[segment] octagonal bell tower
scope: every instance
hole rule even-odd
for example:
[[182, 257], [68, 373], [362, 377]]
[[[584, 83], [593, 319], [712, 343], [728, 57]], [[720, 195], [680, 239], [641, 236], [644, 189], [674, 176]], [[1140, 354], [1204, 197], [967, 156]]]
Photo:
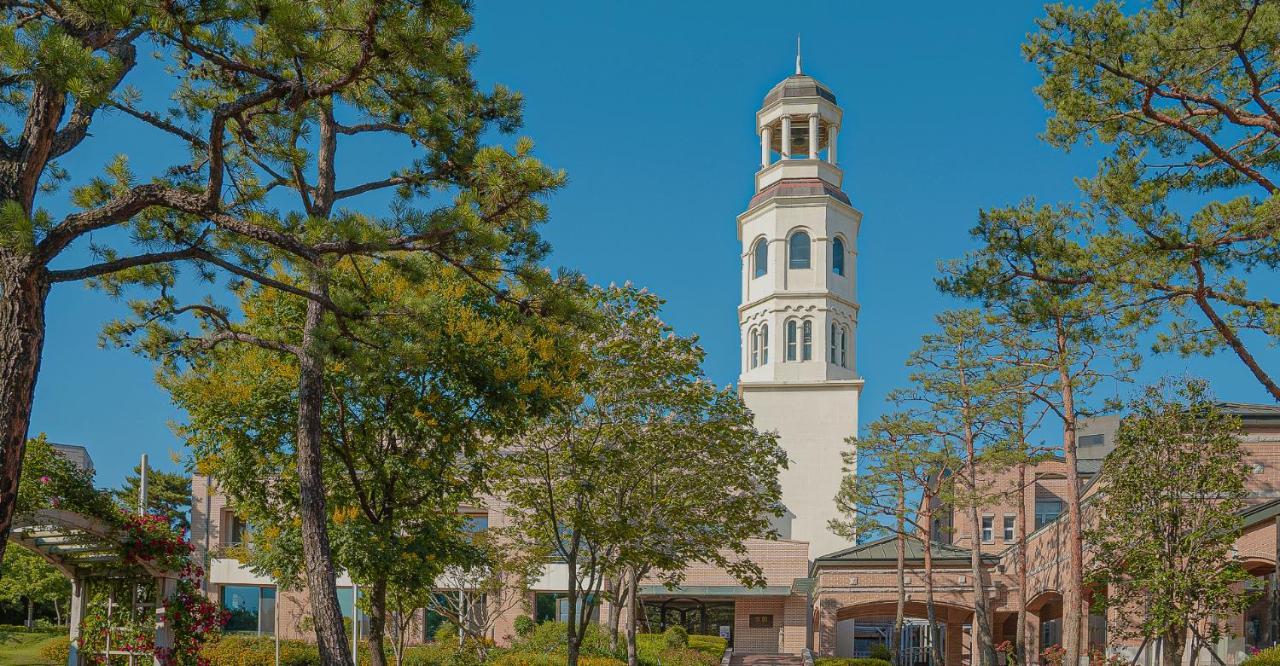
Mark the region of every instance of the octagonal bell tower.
[[761, 149], [761, 166], [755, 175], [755, 195], [737, 220], [742, 249], [742, 300], [739, 310], [742, 347], [740, 390], [760, 429], [777, 431], [791, 462], [781, 479], [787, 513], [778, 526], [783, 538], [810, 542], [810, 560], [851, 545], [829, 531], [826, 521], [837, 516], [833, 499], [841, 483], [841, 452], [851, 448], [844, 440], [856, 433], [858, 401], [863, 382], [857, 374], [855, 346], [858, 307], [856, 295], [856, 240], [862, 216], [843, 191], [843, 174], [837, 162], [837, 140], [843, 114], [831, 90], [802, 71], [797, 57], [796, 73], [771, 88], [755, 118]]

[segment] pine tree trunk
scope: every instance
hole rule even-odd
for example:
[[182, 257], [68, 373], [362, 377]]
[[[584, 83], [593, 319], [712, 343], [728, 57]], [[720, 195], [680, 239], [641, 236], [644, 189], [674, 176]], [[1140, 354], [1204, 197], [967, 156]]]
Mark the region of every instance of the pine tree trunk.
[[974, 608], [973, 635], [976, 642], [976, 666], [992, 666], [995, 662], [988, 600], [986, 595], [981, 558], [981, 526], [978, 508], [974, 506], [969, 508], [970, 517], [973, 527], [970, 560]]
[[894, 662], [899, 666], [905, 666], [907, 662], [905, 657], [901, 652], [906, 597], [905, 582], [905, 536], [904, 532], [905, 498], [904, 489], [899, 489], [896, 510], [896, 538], [897, 598], [892, 640], [890, 647]]
[[26, 599], [27, 603], [27, 614], [25, 626], [29, 630], [34, 629], [34, 602], [32, 597], [28, 596]]
[[1169, 629], [1162, 638], [1161, 662], [1163, 666], [1182, 666], [1183, 655], [1186, 639], [1186, 631], [1185, 627]]
[[1026, 473], [1026, 465], [1020, 463], [1018, 481], [1019, 485], [1017, 519], [1018, 538], [1017, 573], [1018, 578], [1017, 593], [1017, 627], [1014, 645], [1017, 664], [1024, 666], [1028, 664], [1026, 651], [1027, 613], [1026, 607], [1027, 601], [1026, 505], [1027, 494]]
[[[926, 609], [929, 637], [929, 647], [931, 666], [943, 666], [943, 656], [939, 647], [939, 636], [934, 598], [934, 590], [932, 548], [935, 537], [933, 533], [932, 514], [932, 508], [926, 508], [922, 515], [925, 526], [925, 541], [923, 553], [926, 605]], [[929, 507], [930, 496], [926, 494], [922, 506]]]
[[1065, 361], [1069, 351], [1067, 340], [1060, 323], [1057, 340], [1059, 359], [1059, 385], [1063, 423], [1063, 449], [1066, 467], [1067, 487], [1067, 541], [1068, 569], [1064, 588], [1063, 611], [1063, 646], [1065, 653], [1064, 662], [1065, 666], [1080, 666], [1082, 653], [1081, 639], [1081, 616], [1083, 609], [1083, 541], [1076, 444], [1076, 417], [1072, 379]]
[[303, 352], [299, 358], [299, 367], [297, 456], [303, 553], [306, 566], [308, 591], [320, 655], [324, 666], [352, 665], [352, 658], [335, 587], [335, 571], [327, 529], [328, 518], [323, 481], [321, 418], [323, 402], [324, 357], [318, 337], [323, 313], [321, 304], [308, 299], [302, 339]]
[[35, 387], [40, 365], [45, 329], [44, 311], [49, 288], [42, 267], [32, 265], [30, 257], [23, 253], [0, 249], [0, 560], [4, 554], [15, 513], [18, 490], [29, 427]]
[[386, 599], [387, 584], [385, 580], [375, 581], [371, 587], [369, 599], [369, 609], [370, 625], [368, 639], [370, 655], [370, 666], [387, 666], [385, 654], [385, 641], [386, 619], [387, 614]]

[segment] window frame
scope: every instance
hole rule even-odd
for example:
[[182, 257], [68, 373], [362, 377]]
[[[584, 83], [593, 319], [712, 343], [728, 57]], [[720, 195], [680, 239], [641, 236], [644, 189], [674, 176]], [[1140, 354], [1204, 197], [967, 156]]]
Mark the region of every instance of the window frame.
[[798, 357], [797, 352], [798, 346], [797, 323], [796, 319], [789, 319], [785, 325], [786, 342], [785, 361], [796, 361]]
[[1002, 517], [1002, 538], [1005, 543], [1016, 541], [1016, 515], [1004, 514]]
[[751, 253], [751, 262], [752, 280], [768, 275], [768, 242], [766, 238], [760, 236], [752, 246]]
[[749, 367], [752, 369], [758, 367], [758, 358], [759, 346], [758, 331], [756, 327], [752, 327], [749, 331]]
[[832, 272], [842, 277], [846, 276], [845, 269], [845, 243], [841, 237], [835, 236], [832, 242]]
[[[798, 229], [789, 235], [787, 241], [787, 266], [789, 270], [807, 270], [812, 268], [812, 238], [806, 230], [802, 229]], [[797, 257], [797, 242], [802, 236], [804, 239], [804, 247], [803, 265], [799, 265]]]
[[760, 341], [760, 366], [766, 366], [769, 362], [769, 327], [767, 322], [761, 324], [759, 329]]
[[982, 544], [989, 544], [994, 543], [994, 515], [983, 515], [980, 519], [980, 536]]

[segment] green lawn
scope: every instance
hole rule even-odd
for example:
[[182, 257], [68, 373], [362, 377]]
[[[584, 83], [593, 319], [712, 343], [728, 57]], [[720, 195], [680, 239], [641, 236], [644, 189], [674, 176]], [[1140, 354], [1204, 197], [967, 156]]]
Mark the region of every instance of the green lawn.
[[42, 660], [38, 654], [39, 646], [54, 636], [54, 634], [42, 633], [10, 632], [0, 632], [0, 666], [49, 666], [50, 662]]

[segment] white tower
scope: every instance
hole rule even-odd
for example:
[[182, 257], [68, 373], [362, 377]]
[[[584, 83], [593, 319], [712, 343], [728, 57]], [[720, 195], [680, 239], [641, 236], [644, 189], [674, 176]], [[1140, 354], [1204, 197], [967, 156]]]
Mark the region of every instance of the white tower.
[[858, 400], [863, 383], [856, 372], [854, 343], [858, 311], [855, 286], [856, 243], [861, 217], [841, 188], [843, 172], [837, 166], [837, 136], [843, 114], [832, 91], [814, 79], [801, 73], [798, 56], [796, 72], [770, 90], [755, 118], [761, 143], [761, 166], [755, 177], [755, 195], [737, 220], [742, 249], [742, 303], [739, 308], [742, 346], [741, 392], [760, 429], [776, 431], [791, 463], [780, 477], [787, 514], [778, 526], [782, 537], [810, 542], [810, 560], [850, 545], [827, 529], [828, 520], [837, 516], [834, 501], [842, 475], [842, 452], [851, 448], [844, 440], [856, 433]]

